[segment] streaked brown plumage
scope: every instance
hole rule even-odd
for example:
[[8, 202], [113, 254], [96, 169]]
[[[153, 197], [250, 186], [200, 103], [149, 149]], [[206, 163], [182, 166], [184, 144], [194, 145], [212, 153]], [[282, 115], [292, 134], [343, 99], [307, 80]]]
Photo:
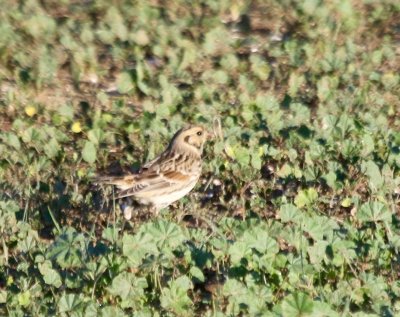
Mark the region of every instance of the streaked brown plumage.
[[178, 131], [174, 136], [165, 151], [153, 160], [145, 164], [137, 174], [132, 174], [115, 177], [98, 177], [94, 182], [99, 183], [116, 185], [119, 190], [117, 194], [117, 198], [132, 197], [141, 204], [150, 205], [157, 211], [180, 199], [193, 189], [199, 178], [201, 173], [201, 165], [202, 161], [201, 156], [204, 144], [209, 135], [202, 126], [189, 126]]

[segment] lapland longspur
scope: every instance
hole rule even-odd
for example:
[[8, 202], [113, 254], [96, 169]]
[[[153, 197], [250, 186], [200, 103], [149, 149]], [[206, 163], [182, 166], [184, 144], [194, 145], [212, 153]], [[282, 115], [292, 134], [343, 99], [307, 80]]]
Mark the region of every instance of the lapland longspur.
[[200, 177], [201, 171], [203, 146], [210, 134], [201, 126], [189, 126], [178, 131], [173, 137], [165, 151], [157, 157], [143, 166], [137, 174], [132, 174], [114, 177], [105, 176], [96, 178], [94, 183], [99, 183], [116, 185], [119, 190], [116, 198], [131, 197], [142, 205], [149, 205], [157, 212], [183, 197], [192, 190]]

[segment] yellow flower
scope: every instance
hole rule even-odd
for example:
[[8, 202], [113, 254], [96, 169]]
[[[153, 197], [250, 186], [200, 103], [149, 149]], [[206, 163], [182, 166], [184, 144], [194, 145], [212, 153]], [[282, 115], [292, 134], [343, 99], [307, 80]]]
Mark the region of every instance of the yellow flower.
[[14, 282], [14, 280], [12, 276], [8, 276], [7, 281], [7, 286], [11, 286]]
[[29, 117], [33, 117], [37, 112], [37, 111], [36, 107], [32, 106], [26, 106], [25, 108], [25, 112]]
[[347, 197], [348, 198], [343, 199], [341, 203], [341, 206], [346, 208], [351, 206], [352, 202], [352, 200], [351, 199]]
[[71, 127], [72, 132], [76, 133], [80, 133], [82, 131], [81, 124], [79, 121], [77, 121], [73, 123]]

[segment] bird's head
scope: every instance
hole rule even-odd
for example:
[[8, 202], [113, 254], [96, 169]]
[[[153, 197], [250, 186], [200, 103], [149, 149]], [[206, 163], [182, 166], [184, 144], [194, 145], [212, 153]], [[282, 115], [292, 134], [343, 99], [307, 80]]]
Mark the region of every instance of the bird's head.
[[211, 135], [211, 134], [206, 131], [202, 126], [193, 126], [193, 125], [181, 129], [175, 134], [171, 142], [170, 147], [173, 149], [184, 149], [189, 150], [199, 155], [203, 154], [202, 153], [204, 144]]

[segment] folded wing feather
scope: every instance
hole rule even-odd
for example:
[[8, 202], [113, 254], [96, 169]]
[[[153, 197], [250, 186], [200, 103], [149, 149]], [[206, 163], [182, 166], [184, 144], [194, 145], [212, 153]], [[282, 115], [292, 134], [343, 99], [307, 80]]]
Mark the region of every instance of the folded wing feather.
[[163, 189], [167, 189], [188, 182], [192, 176], [176, 171], [169, 171], [164, 173], [145, 173], [137, 175], [138, 176], [134, 183], [128, 188], [121, 186], [117, 185], [121, 190], [118, 194], [118, 198], [121, 198], [129, 196], [146, 196]]

